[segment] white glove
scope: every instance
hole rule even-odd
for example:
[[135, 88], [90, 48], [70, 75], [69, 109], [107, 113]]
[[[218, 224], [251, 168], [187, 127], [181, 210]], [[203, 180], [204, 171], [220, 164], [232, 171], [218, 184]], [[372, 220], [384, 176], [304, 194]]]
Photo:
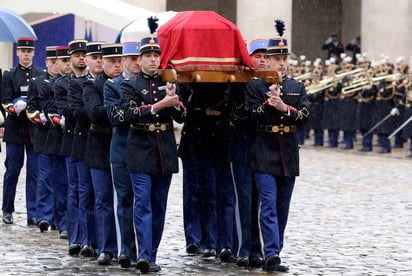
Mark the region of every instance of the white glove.
[[14, 105], [15, 111], [18, 116], [27, 106], [27, 102], [23, 100], [18, 100]]
[[39, 116], [42, 124], [44, 125], [47, 121], [47, 118], [45, 114], [43, 113], [45, 112], [41, 112]]
[[59, 124], [61, 127], [62, 128], [66, 127], [65, 126], [65, 119], [64, 115], [62, 115], [60, 120]]
[[390, 111], [391, 116], [396, 116], [400, 115], [399, 109], [395, 107]]

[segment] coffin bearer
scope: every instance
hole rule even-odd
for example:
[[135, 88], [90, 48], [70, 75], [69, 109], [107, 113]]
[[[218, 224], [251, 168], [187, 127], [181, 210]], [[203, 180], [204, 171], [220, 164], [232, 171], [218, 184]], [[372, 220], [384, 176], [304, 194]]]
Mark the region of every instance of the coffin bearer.
[[121, 85], [122, 92], [121, 105], [124, 110], [125, 119], [130, 125], [129, 134], [127, 140], [127, 163], [134, 194], [134, 223], [138, 246], [138, 259], [136, 267], [143, 273], [160, 271], [160, 267], [156, 262], [157, 253], [164, 227], [167, 200], [172, 174], [178, 172], [178, 160], [176, 144], [173, 128], [173, 120], [182, 123], [185, 110], [179, 99], [175, 84], [162, 82], [158, 72], [161, 52], [157, 38], [153, 34], [157, 27], [156, 21], [151, 18], [148, 26], [156, 25], [151, 29], [152, 37], [142, 38], [140, 50], [141, 54], [140, 58], [141, 72], [135, 77], [123, 81]]
[[[245, 104], [246, 86], [234, 96], [234, 108], [232, 108], [236, 114], [234, 122], [234, 132], [230, 149], [230, 155], [232, 175], [237, 195], [235, 209], [236, 218], [235, 222], [239, 247], [236, 253], [238, 266], [249, 267], [260, 267], [262, 264], [262, 256], [261, 245], [259, 237], [258, 220], [258, 196], [256, 184], [253, 174], [250, 169], [248, 162], [250, 154], [249, 150], [255, 139], [256, 127], [256, 123], [247, 113], [247, 107]], [[268, 40], [262, 39], [256, 39], [249, 43], [248, 50], [255, 70], [265, 70], [268, 65], [267, 52]]]
[[265, 261], [263, 268], [267, 271], [285, 271], [289, 268], [282, 263], [279, 255], [283, 247], [284, 233], [288, 216], [290, 203], [295, 181], [295, 177], [299, 175], [299, 149], [295, 132], [296, 124], [307, 119], [308, 115], [306, 93], [304, 85], [293, 79], [286, 77], [287, 70], [288, 48], [286, 39], [282, 37], [285, 29], [283, 21], [276, 19], [276, 28], [280, 37], [269, 40], [267, 52], [269, 59], [270, 69], [280, 72], [283, 81], [281, 86], [269, 85], [261, 78], [251, 80], [248, 85], [247, 94], [250, 114], [257, 123], [257, 136], [251, 150], [251, 167], [256, 179], [260, 202], [260, 222]]
[[34, 125], [30, 122], [25, 113], [27, 104], [28, 88], [30, 80], [34, 77], [42, 75], [44, 71], [37, 67], [33, 66], [32, 62], [35, 52], [34, 39], [28, 38], [19, 38], [17, 42], [17, 48], [16, 53], [19, 63], [16, 67], [4, 72], [1, 82], [1, 90], [2, 104], [4, 109], [8, 114], [5, 123], [5, 131], [3, 140], [6, 144], [6, 155], [5, 164], [6, 170], [4, 174], [2, 212], [3, 210], [3, 222], [11, 225], [14, 221], [12, 213], [15, 211], [14, 204], [18, 179], [24, 160], [24, 152], [26, 152], [26, 198], [27, 220], [27, 225], [36, 225], [36, 202], [37, 170], [37, 156], [34, 151], [30, 134], [34, 129]]

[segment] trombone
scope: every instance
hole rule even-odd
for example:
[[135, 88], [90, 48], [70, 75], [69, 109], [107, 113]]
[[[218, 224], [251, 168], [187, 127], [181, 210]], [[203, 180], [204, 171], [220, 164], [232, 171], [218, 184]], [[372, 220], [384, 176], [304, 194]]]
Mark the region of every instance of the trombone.
[[373, 85], [375, 83], [382, 80], [388, 81], [395, 80], [399, 78], [399, 74], [387, 74], [387, 75], [370, 78], [364, 78], [357, 80], [359, 81], [354, 82], [348, 86], [342, 88], [341, 94], [350, 94], [367, 89], [371, 88]]

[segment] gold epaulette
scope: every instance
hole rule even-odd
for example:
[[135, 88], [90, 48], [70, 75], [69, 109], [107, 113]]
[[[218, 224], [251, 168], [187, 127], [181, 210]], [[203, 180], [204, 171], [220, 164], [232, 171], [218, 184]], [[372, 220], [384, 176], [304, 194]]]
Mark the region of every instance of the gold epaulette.
[[108, 79], [106, 80], [112, 83], [114, 83], [114, 80], [112, 78], [110, 78]]

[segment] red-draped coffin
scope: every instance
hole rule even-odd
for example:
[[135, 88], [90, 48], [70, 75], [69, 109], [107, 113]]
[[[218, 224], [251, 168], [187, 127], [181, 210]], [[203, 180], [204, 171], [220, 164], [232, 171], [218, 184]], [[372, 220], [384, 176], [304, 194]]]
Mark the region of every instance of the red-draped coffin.
[[158, 35], [160, 46], [162, 50], [161, 61], [161, 69], [175, 68], [178, 71], [191, 71], [195, 70], [210, 71], [234, 71], [242, 68], [245, 66], [252, 68], [251, 61], [243, 38], [237, 26], [232, 23], [228, 20], [214, 12], [210, 11], [187, 11], [180, 12], [170, 20], [159, 28]]

